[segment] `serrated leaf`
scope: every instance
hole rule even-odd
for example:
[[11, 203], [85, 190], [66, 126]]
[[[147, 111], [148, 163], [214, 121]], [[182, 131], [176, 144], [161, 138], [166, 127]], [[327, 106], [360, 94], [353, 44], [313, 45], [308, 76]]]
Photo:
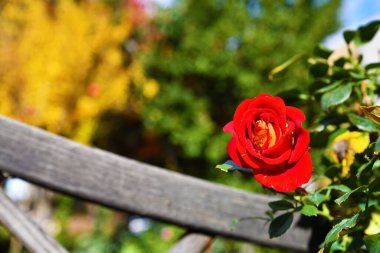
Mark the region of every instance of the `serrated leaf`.
[[358, 213], [349, 218], [344, 219], [337, 224], [333, 226], [333, 227], [328, 233], [326, 236], [325, 240], [325, 244], [328, 244], [335, 241], [339, 238], [339, 234], [343, 229], [350, 228], [354, 227], [356, 225], [358, 217], [359, 217], [360, 213]]
[[357, 127], [361, 130], [371, 132], [375, 132], [380, 131], [380, 127], [374, 123], [374, 122], [367, 118], [362, 117], [356, 114], [350, 113], [348, 115], [349, 120]]
[[361, 108], [365, 115], [371, 120], [375, 123], [379, 125], [380, 125], [380, 106], [361, 106]]
[[284, 200], [281, 200], [270, 202], [268, 204], [273, 211], [284, 210], [286, 210], [294, 208], [293, 204], [292, 203], [288, 201], [283, 199]]
[[322, 110], [326, 111], [329, 107], [337, 105], [342, 103], [347, 100], [350, 96], [352, 91], [352, 85], [351, 83], [347, 83], [341, 85], [334, 89], [322, 95], [321, 102], [321, 104]]
[[365, 245], [369, 251], [371, 253], [380, 253], [380, 233], [377, 234], [368, 236], [364, 236], [363, 240], [364, 240]]
[[349, 192], [347, 192], [340, 197], [335, 200], [335, 204], [336, 203], [339, 205], [348, 199], [348, 198], [351, 194], [355, 192], [359, 192], [363, 191], [368, 188], [367, 187], [366, 185], [358, 187], [357, 188]]
[[329, 200], [329, 196], [316, 192], [315, 193], [311, 193], [307, 196], [305, 200], [317, 206], [318, 206], [325, 201]]
[[280, 236], [286, 232], [290, 227], [293, 221], [293, 213], [286, 213], [277, 217], [271, 221], [269, 228], [269, 234], [270, 238], [272, 238]]
[[300, 211], [300, 213], [306, 216], [317, 216], [319, 212], [319, 211], [315, 206], [311, 205], [306, 205], [302, 206], [302, 207]]
[[355, 37], [357, 32], [353, 30], [347, 30], [343, 32], [343, 36], [346, 43], [349, 44]]

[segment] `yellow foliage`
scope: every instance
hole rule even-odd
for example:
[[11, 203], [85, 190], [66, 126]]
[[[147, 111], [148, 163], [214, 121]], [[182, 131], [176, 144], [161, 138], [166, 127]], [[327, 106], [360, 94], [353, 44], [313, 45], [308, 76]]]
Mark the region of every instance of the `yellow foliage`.
[[333, 160], [334, 162], [342, 164], [342, 176], [346, 176], [348, 174], [350, 167], [354, 161], [354, 157], [356, 153], [362, 153], [368, 146], [370, 142], [369, 134], [365, 132], [352, 131], [346, 131], [336, 137], [331, 144], [327, 150], [329, 155]]
[[89, 143], [99, 117], [104, 112], [108, 110], [123, 110], [131, 102], [130, 93], [131, 83], [136, 83], [144, 89], [143, 94], [148, 98], [154, 97], [158, 91], [158, 84], [153, 80], [146, 78], [141, 64], [132, 58], [130, 65], [126, 66], [124, 58], [125, 54], [121, 46], [130, 36], [132, 25], [125, 9], [117, 18], [110, 8], [100, 1], [85, 1], [63, 0], [57, 1], [31, 0], [7, 0], [0, 13], [0, 113], [37, 126], [45, 128], [50, 131], [65, 135], [85, 143]]

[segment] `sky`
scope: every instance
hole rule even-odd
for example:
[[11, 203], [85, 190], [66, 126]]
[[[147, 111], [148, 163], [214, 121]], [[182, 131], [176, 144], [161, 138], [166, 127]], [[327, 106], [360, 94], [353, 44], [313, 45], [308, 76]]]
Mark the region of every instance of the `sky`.
[[335, 33], [327, 37], [324, 43], [327, 46], [332, 49], [336, 49], [340, 47], [344, 44], [344, 40], [342, 35], [344, 30], [351, 29], [355, 29], [371, 21], [376, 19], [380, 19], [380, 0], [343, 0], [342, 5], [339, 11], [339, 18], [342, 23], [342, 29]]

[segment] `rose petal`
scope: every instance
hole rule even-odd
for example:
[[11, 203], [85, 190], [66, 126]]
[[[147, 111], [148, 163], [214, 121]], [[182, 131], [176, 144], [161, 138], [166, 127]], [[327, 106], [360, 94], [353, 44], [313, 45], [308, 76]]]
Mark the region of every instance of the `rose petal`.
[[294, 131], [294, 140], [295, 146], [293, 150], [292, 154], [289, 160], [289, 163], [293, 163], [299, 159], [307, 149], [310, 141], [310, 137], [308, 132], [301, 126], [302, 122], [305, 121], [306, 117], [302, 111], [295, 107], [289, 106], [286, 107], [287, 114], [287, 118], [291, 121], [295, 123], [296, 127]]
[[254, 150], [253, 145], [251, 141], [247, 140], [246, 145], [246, 149], [248, 152], [248, 154], [256, 158], [266, 164], [270, 166], [262, 166], [266, 168], [269, 167], [271, 167], [284, 163], [289, 159], [291, 152], [291, 150], [290, 149], [286, 151], [277, 157], [275, 158], [269, 158], [262, 155], [258, 153]]
[[235, 126], [239, 126], [242, 120], [242, 117], [245, 112], [246, 112], [248, 107], [252, 100], [253, 99], [247, 99], [238, 105], [238, 106], [235, 112], [234, 116], [233, 121], [235, 125]]
[[233, 135], [227, 147], [227, 151], [229, 155], [234, 162], [241, 167], [247, 167], [246, 165], [239, 154], [237, 150], [236, 143], [236, 136], [233, 132]]
[[223, 127], [223, 131], [226, 132], [234, 132], [234, 123], [235, 122], [231, 121], [228, 123]]
[[308, 147], [310, 140], [310, 136], [308, 132], [303, 128], [299, 128], [294, 131], [294, 138], [295, 146], [289, 159], [289, 162], [287, 163], [292, 163], [300, 159], [303, 154], [308, 148]]
[[306, 117], [304, 113], [299, 109], [295, 107], [290, 106], [286, 106], [286, 110], [287, 118], [292, 121], [296, 124], [296, 127], [301, 127], [301, 123], [306, 120]]
[[286, 124], [286, 109], [284, 101], [279, 97], [277, 97], [267, 94], [264, 93], [251, 100], [253, 101], [248, 106], [249, 109], [254, 108], [266, 108], [274, 110], [276, 114], [280, 120], [281, 128], [284, 129]]
[[294, 124], [291, 122], [290, 121], [287, 129], [283, 136], [281, 137], [275, 145], [268, 149], [264, 151], [263, 152], [262, 154], [267, 157], [271, 157], [272, 158], [280, 155], [284, 152], [288, 150], [291, 150], [293, 144], [292, 143], [294, 127]]
[[312, 161], [309, 152], [305, 152], [301, 158], [298, 162], [282, 169], [279, 168], [279, 171], [270, 171], [270, 172], [259, 170], [253, 170], [254, 176], [256, 180], [265, 186], [273, 189], [280, 192], [288, 192], [293, 191], [297, 188], [309, 181], [312, 173]]

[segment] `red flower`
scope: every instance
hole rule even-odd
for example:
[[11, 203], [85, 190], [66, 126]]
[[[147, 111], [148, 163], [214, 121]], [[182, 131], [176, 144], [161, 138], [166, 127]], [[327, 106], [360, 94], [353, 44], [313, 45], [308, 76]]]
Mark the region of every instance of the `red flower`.
[[241, 167], [253, 169], [253, 174], [257, 181], [266, 186], [280, 192], [287, 192], [292, 191], [309, 181], [312, 171], [312, 163], [308, 147], [310, 139], [309, 134], [300, 124], [306, 119], [303, 112], [297, 108], [290, 106], [286, 106], [283, 100], [279, 97], [272, 96], [268, 94], [261, 94], [258, 97], [244, 100], [238, 107], [235, 112], [233, 120], [224, 126], [223, 131], [232, 133], [232, 137], [228, 145], [228, 152], [233, 161]]

